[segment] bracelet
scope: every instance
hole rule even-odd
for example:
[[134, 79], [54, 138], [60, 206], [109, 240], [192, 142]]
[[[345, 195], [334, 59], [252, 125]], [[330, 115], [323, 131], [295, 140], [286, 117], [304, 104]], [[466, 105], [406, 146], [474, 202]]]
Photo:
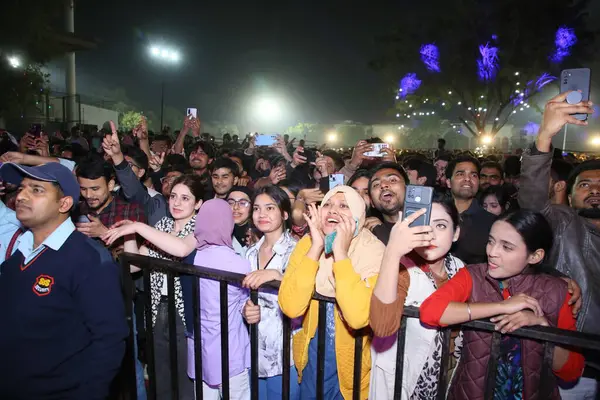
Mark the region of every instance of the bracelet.
[[469, 316], [469, 321], [473, 320], [472, 319], [472, 317], [470, 305], [469, 303], [466, 303], [467, 309]]

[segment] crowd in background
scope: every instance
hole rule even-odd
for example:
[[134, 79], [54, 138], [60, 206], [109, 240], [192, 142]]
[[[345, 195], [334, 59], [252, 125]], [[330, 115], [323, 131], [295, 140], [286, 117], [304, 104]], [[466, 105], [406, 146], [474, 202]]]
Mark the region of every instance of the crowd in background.
[[[1, 398], [104, 398], [122, 360], [127, 329], [118, 282], [120, 272], [114, 262], [123, 251], [246, 275], [241, 286], [228, 286], [230, 399], [250, 399], [250, 347], [248, 325], [259, 324], [258, 370], [260, 399], [281, 399], [283, 364], [283, 314], [292, 319], [291, 399], [316, 399], [317, 373], [324, 374], [325, 399], [352, 398], [356, 331], [369, 329], [363, 340], [359, 398], [391, 399], [395, 390], [408, 400], [437, 398], [442, 342], [441, 327], [489, 317], [503, 334], [525, 326], [548, 326], [596, 334], [600, 333], [600, 160], [581, 161], [551, 146], [551, 139], [568, 123], [583, 125], [572, 113], [591, 113], [591, 104], [567, 105], [562, 94], [548, 102], [535, 144], [513, 155], [495, 153], [481, 158], [468, 151], [446, 150], [443, 138], [435, 150], [414, 152], [385, 146], [377, 156], [372, 153], [380, 138], [360, 139], [350, 151], [308, 146], [304, 140], [278, 135], [271, 146], [256, 146], [256, 135], [224, 135], [220, 143], [202, 130], [199, 119], [187, 116], [180, 131], [149, 132], [143, 119], [131, 132], [119, 132], [112, 122], [93, 132], [26, 132], [21, 135], [1, 133], [0, 274], [0, 310]], [[202, 379], [205, 399], [222, 398], [219, 283], [200, 279], [201, 326], [193, 326], [191, 276], [176, 277], [171, 291], [165, 274], [152, 272], [149, 287], [143, 287], [138, 266], [130, 267], [136, 283], [134, 305], [138, 398], [145, 398], [145, 297], [150, 298], [158, 399], [171, 399], [169, 347], [177, 346], [179, 399], [194, 399], [194, 380]], [[540, 399], [541, 365], [547, 362], [541, 342], [502, 335], [493, 399]], [[447, 375], [451, 382], [448, 399], [483, 398], [491, 334], [455, 329], [452, 334], [452, 357]], [[596, 399], [600, 367], [599, 355], [555, 345], [551, 365], [554, 375], [551, 398]], [[435, 188], [428, 224], [413, 226], [425, 210], [402, 216], [408, 185]], [[402, 388], [395, 388], [396, 342], [404, 305], [420, 306], [420, 320], [411, 319], [407, 325]], [[319, 308], [313, 293], [336, 299], [327, 305], [324, 371], [319, 371], [317, 355]], [[279, 291], [261, 290], [257, 304], [250, 300], [249, 291], [271, 281], [282, 281]], [[168, 331], [168, 298], [175, 299], [176, 338]], [[201, 346], [203, 371], [194, 371], [194, 348]], [[74, 273], [58, 278], [59, 265], [74, 263]], [[47, 358], [35, 368], [22, 360], [26, 356]], [[79, 263], [87, 263], [89, 274], [79, 278]], [[194, 329], [201, 329], [203, 343], [194, 343]], [[334, 186], [331, 177], [343, 176], [343, 184]], [[12, 307], [21, 300], [31, 308]]]

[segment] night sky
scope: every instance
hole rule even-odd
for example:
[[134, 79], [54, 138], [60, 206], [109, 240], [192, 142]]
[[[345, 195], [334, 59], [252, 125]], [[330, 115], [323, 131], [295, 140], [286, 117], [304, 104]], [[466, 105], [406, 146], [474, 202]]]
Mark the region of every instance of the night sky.
[[[99, 39], [98, 49], [77, 53], [78, 93], [102, 96], [102, 87], [123, 88], [131, 99], [158, 112], [160, 103], [160, 84], [163, 76], [167, 81], [166, 103], [184, 111], [186, 107], [197, 107], [202, 119], [235, 121], [243, 117], [252, 98], [262, 93], [274, 94], [286, 102], [285, 125], [291, 125], [298, 121], [333, 122], [351, 120], [369, 123], [390, 121], [387, 111], [392, 105], [389, 94], [389, 83], [367, 65], [378, 53], [374, 37], [392, 29], [406, 10], [400, 1], [379, 0], [377, 6], [338, 0], [323, 1], [212, 1], [126, 1], [106, 0], [101, 2], [87, 1], [76, 2], [76, 31], [79, 36]], [[178, 67], [160, 65], [149, 57], [148, 48], [151, 43], [173, 44], [182, 53], [182, 61]], [[61, 85], [64, 79], [54, 67], [53, 85]]]

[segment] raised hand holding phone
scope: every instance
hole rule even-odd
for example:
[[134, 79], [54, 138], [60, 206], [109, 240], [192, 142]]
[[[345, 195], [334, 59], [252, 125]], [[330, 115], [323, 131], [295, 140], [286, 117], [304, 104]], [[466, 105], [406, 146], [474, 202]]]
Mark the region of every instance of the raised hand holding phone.
[[416, 220], [422, 217], [426, 214], [427, 210], [422, 208], [403, 219], [403, 213], [399, 213], [399, 219], [392, 228], [386, 252], [392, 252], [399, 258], [409, 253], [416, 248], [430, 246], [431, 242], [434, 238], [433, 228], [429, 225], [412, 226]]

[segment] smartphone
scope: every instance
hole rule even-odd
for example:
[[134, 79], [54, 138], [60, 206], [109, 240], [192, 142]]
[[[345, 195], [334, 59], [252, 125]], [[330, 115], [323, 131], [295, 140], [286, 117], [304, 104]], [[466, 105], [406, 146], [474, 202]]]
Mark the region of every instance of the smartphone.
[[91, 222], [87, 216], [88, 215], [83, 214], [78, 217], [78, 223], [87, 223]]
[[272, 146], [276, 141], [277, 136], [276, 135], [272, 135], [256, 134], [255, 137], [255, 145], [258, 146]]
[[306, 157], [307, 161], [306, 159], [307, 164], [314, 163], [316, 160], [316, 155], [314, 151], [306, 149], [303, 150], [305, 151], [297, 153], [300, 155]]
[[344, 174], [333, 174], [329, 175], [329, 191], [337, 186], [344, 185], [344, 178], [345, 178]]
[[384, 157], [385, 153], [382, 152], [382, 149], [390, 147], [389, 146], [389, 144], [385, 143], [373, 143], [373, 151], [371, 151], [364, 153], [364, 156], [371, 157]]
[[197, 118], [197, 108], [187, 108], [186, 115], [189, 118], [194, 117], [192, 118]]
[[40, 137], [41, 135], [42, 129], [42, 125], [40, 124], [32, 124], [32, 126], [29, 132], [31, 134], [35, 136], [36, 137]]
[[428, 186], [406, 185], [406, 192], [404, 202], [403, 219], [405, 219], [412, 214], [424, 208], [427, 210], [425, 214], [416, 219], [413, 223], [410, 224], [411, 227], [418, 226], [425, 226], [430, 224], [430, 220], [433, 195], [433, 188]]
[[[567, 91], [579, 91], [579, 94], [574, 93], [567, 98], [567, 103], [576, 104], [582, 101], [588, 101], [590, 97], [591, 79], [591, 70], [588, 68], [578, 68], [576, 69], [566, 69], [561, 72], [560, 92], [563, 93]], [[573, 116], [577, 119], [583, 121], [587, 120], [588, 114], [574, 114]]]

